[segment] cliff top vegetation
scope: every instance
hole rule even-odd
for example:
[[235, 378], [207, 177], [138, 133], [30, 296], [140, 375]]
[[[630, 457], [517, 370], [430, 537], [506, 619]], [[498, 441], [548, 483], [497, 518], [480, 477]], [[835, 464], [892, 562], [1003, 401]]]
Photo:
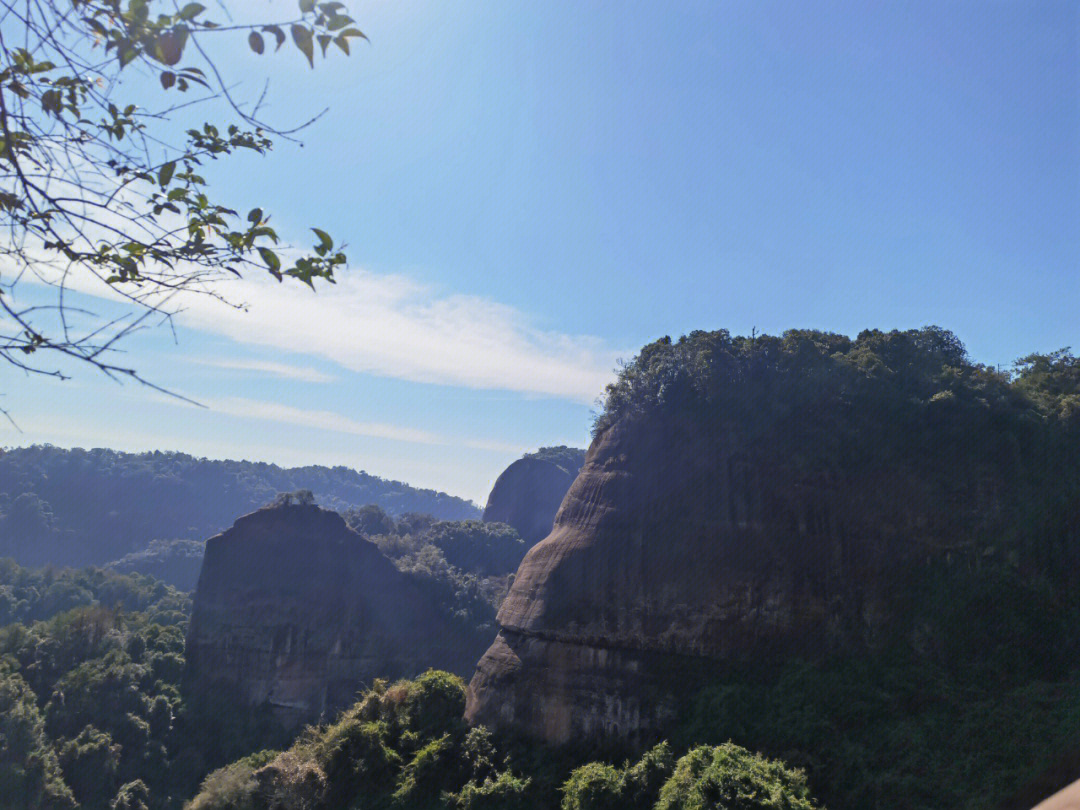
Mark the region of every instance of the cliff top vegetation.
[[757, 411], [757, 406], [766, 405], [766, 417], [801, 408], [810, 402], [839, 411], [864, 409], [889, 402], [899, 412], [948, 402], [1022, 415], [1052, 416], [1074, 425], [1080, 416], [1080, 362], [1067, 348], [1050, 354], [1032, 354], [1018, 361], [1014, 368], [1006, 371], [972, 362], [958, 336], [938, 326], [906, 331], [864, 330], [854, 339], [838, 334], [812, 330], [789, 330], [780, 335], [733, 336], [726, 330], [692, 332], [674, 341], [667, 336], [645, 346], [635, 358], [623, 366], [616, 381], [608, 385], [603, 407], [593, 427], [597, 434], [621, 418], [653, 412], [698, 408], [722, 418]]

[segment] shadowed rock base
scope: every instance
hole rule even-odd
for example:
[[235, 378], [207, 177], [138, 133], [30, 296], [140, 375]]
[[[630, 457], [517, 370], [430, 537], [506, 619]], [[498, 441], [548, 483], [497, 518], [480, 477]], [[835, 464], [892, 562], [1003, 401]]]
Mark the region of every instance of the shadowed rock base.
[[577, 645], [527, 636], [503, 630], [478, 664], [470, 689], [465, 718], [472, 724], [522, 727], [549, 741], [562, 744], [584, 737], [651, 737], [674, 717], [675, 703], [663, 690], [663, 678], [657, 678], [656, 656], [625, 650]]

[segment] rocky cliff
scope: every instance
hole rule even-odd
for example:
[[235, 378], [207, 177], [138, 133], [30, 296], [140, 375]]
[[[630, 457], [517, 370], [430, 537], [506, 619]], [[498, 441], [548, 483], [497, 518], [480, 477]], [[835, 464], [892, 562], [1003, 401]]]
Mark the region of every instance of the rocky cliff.
[[187, 641], [188, 681], [196, 688], [212, 688], [215, 682], [230, 683], [247, 703], [270, 704], [287, 725], [316, 720], [352, 703], [356, 691], [376, 677], [392, 678], [416, 674], [432, 667], [468, 674], [480, 652], [476, 640], [439, 610], [421, 584], [399, 571], [374, 545], [347, 527], [339, 514], [310, 505], [281, 505], [261, 509], [237, 520], [231, 529], [208, 540], [194, 600]]
[[[691, 673], [706, 673], [730, 662], [871, 648], [913, 630], [911, 606], [905, 603], [905, 581], [929, 560], [1004, 553], [986, 538], [1009, 536], [1022, 504], [1049, 486], [1039, 467], [1061, 463], [1024, 401], [1001, 380], [972, 367], [942, 332], [861, 335], [859, 341], [816, 333], [732, 341], [725, 333], [697, 333], [675, 345], [663, 341], [648, 348], [609, 392], [607, 408], [582, 470], [563, 501], [549, 536], [528, 552], [498, 615], [500, 634], [479, 663], [470, 687], [467, 717], [472, 722], [513, 725], [555, 743], [585, 736], [647, 733], [666, 724]], [[920, 628], [911, 643], [933, 646]]]
[[529, 548], [545, 537], [551, 530], [554, 518], [564, 497], [584, 463], [585, 450], [563, 447], [544, 448], [515, 461], [499, 476], [490, 494], [483, 516], [484, 521], [505, 523], [515, 528]]
[[468, 715], [472, 722], [516, 725], [550, 741], [565, 742], [576, 736], [633, 733], [663, 726], [675, 704], [664, 692], [670, 672], [701, 658], [751, 654], [788, 643], [810, 650], [841, 630], [840, 616], [854, 611], [871, 633], [877, 593], [843, 585], [871, 577], [869, 545], [847, 543], [848, 530], [840, 531], [824, 493], [794, 492], [787, 503], [782, 490], [769, 488], [766, 471], [747, 467], [738, 454], [704, 455], [690, 425], [651, 423], [617, 424], [603, 432], [592, 445], [585, 466], [563, 501], [550, 535], [527, 554], [498, 616], [499, 637], [481, 660], [471, 685]]

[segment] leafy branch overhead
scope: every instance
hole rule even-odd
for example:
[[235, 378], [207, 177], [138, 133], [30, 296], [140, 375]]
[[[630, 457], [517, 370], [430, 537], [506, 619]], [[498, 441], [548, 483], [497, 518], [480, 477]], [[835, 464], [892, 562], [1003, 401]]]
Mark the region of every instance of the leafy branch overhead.
[[[117, 341], [157, 314], [168, 320], [189, 293], [225, 299], [220, 283], [253, 270], [314, 285], [316, 278], [331, 282], [347, 257], [329, 234], [315, 227], [313, 248], [303, 251], [284, 245], [263, 207], [242, 214], [212, 193], [204, 173], [207, 164], [243, 153], [267, 154], [276, 136], [291, 139], [314, 119], [286, 129], [262, 120], [265, 90], [253, 100], [236, 98], [236, 77], [224, 75], [211, 56], [213, 37], [240, 37], [258, 55], [292, 44], [314, 68], [316, 51], [325, 59], [331, 44], [348, 56], [352, 39], [366, 39], [342, 3], [305, 0], [284, 20], [214, 21], [204, 4], [149, 0], [0, 0], [0, 225], [5, 237], [0, 248], [0, 357], [24, 371], [64, 377], [60, 355], [91, 364], [111, 375], [142, 379], [134, 369], [117, 366], [111, 357]], [[65, 290], [97, 294], [108, 288], [136, 308], [119, 320], [110, 320], [71, 306]], [[199, 104], [226, 119], [181, 125], [179, 111]]]

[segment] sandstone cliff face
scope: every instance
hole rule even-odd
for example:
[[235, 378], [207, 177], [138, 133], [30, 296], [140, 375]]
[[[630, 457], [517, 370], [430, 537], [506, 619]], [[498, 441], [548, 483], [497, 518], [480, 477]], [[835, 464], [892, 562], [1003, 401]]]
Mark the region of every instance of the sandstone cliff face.
[[[738, 434], [704, 436], [692, 422], [660, 418], [619, 421], [598, 434], [579, 476], [563, 501], [550, 535], [527, 554], [498, 616], [499, 636], [480, 662], [471, 684], [467, 716], [473, 723], [512, 724], [555, 743], [584, 736], [635, 734], [662, 727], [672, 712], [679, 671], [774, 653], [815, 655], [842, 646], [872, 643], [888, 624], [897, 567], [943, 544], [951, 529], [951, 512], [930, 510], [922, 480], [884, 468], [844, 482], [787, 478]], [[994, 491], [993, 481], [977, 481], [955, 505], [957, 510], [979, 509], [979, 493]]]
[[401, 572], [371, 543], [348, 528], [339, 515], [308, 504], [264, 508], [239, 519], [230, 530], [208, 539], [187, 640], [188, 679], [198, 689], [223, 681], [237, 688], [242, 699], [252, 704], [269, 703], [287, 726], [316, 720], [350, 704], [358, 688], [376, 678], [415, 675], [430, 666], [468, 674], [478, 653], [476, 642], [438, 610], [418, 583]]
[[505, 523], [515, 528], [530, 548], [550, 533], [554, 518], [562, 501], [582, 466], [584, 452], [570, 448], [548, 448], [535, 454], [528, 455], [514, 462], [499, 476], [490, 494], [483, 516], [484, 521]]

